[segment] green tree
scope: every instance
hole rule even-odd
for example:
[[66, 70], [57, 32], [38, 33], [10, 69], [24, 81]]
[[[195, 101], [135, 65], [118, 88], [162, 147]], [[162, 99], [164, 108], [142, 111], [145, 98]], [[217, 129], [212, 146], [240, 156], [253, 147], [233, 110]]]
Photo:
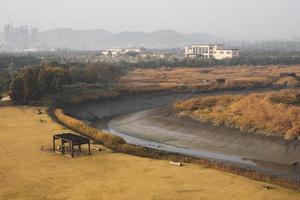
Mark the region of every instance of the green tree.
[[23, 86], [24, 86], [23, 82], [22, 78], [23, 79], [20, 74], [13, 78], [12, 82], [11, 80], [10, 89], [10, 94], [11, 100], [15, 103], [19, 103], [23, 101], [24, 100], [23, 91]]
[[19, 102], [23, 102], [25, 103], [31, 101], [36, 101], [44, 96], [52, 94], [56, 92], [62, 88], [62, 86], [68, 82], [67, 74], [65, 69], [58, 67], [50, 67], [30, 67], [23, 70], [16, 75], [13, 79], [10, 86], [12, 100], [16, 103]]
[[28, 69], [24, 70], [24, 83], [23, 96], [26, 101], [34, 101], [39, 99], [40, 97], [39, 93], [39, 89], [36, 77], [36, 73], [33, 73], [37, 71], [38, 70], [34, 70], [34, 68], [26, 68]]
[[41, 67], [37, 76], [37, 81], [39, 86], [39, 90], [42, 95], [43, 96], [51, 94], [53, 94], [61, 89], [63, 85], [67, 84], [69, 80], [68, 81], [68, 76], [66, 70], [63, 68], [59, 67], [55, 67], [43, 66], [45, 67]]

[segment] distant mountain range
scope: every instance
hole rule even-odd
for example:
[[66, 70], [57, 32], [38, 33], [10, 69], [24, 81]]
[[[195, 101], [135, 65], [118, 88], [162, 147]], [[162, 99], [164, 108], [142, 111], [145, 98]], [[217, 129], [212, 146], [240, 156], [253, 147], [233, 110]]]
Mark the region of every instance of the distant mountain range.
[[[148, 48], [170, 48], [183, 47], [190, 44], [197, 43], [213, 43], [226, 41], [224, 38], [202, 33], [185, 34], [177, 32], [173, 30], [161, 30], [148, 33], [138, 31], [113, 33], [102, 29], [88, 30], [79, 30], [64, 28], [56, 29], [40, 32], [38, 34], [34, 41], [26, 41], [27, 36], [19, 38], [13, 39], [15, 47], [22, 47], [27, 46], [31, 48], [37, 46], [44, 49], [57, 48], [77, 50], [97, 50], [105, 48], [143, 47]], [[4, 34], [0, 32], [0, 46], [4, 41]]]
[[187, 34], [183, 34], [172, 30], [161, 30], [148, 33], [135, 31], [133, 32], [126, 32], [112, 33], [103, 29], [89, 30], [60, 29], [55, 29], [53, 30], [45, 31], [40, 33], [39, 35], [41, 43], [46, 46], [52, 48], [64, 48], [80, 50], [91, 50], [107, 48], [120, 47], [135, 47], [158, 48], [166, 48], [183, 47], [190, 44], [195, 43], [222, 42], [226, 40], [216, 36], [200, 33]]

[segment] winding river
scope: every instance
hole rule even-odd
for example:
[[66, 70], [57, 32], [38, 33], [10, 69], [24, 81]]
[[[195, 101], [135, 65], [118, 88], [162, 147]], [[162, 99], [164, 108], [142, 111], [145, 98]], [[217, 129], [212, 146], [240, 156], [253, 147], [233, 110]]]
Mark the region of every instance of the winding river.
[[276, 137], [270, 137], [262, 135], [243, 133], [238, 130], [224, 127], [215, 127], [209, 124], [198, 122], [186, 117], [178, 117], [171, 107], [174, 102], [197, 96], [231, 94], [245, 94], [251, 91], [238, 92], [221, 92], [208, 94], [163, 92], [123, 95], [117, 98], [100, 100], [96, 102], [82, 104], [75, 106], [66, 107], [65, 112], [69, 115], [82, 120], [99, 129], [104, 129], [108, 130], [113, 134], [121, 136], [129, 143], [135, 144], [157, 149], [203, 158], [226, 162], [265, 172], [274, 175], [296, 180], [300, 180], [300, 140], [289, 141]]

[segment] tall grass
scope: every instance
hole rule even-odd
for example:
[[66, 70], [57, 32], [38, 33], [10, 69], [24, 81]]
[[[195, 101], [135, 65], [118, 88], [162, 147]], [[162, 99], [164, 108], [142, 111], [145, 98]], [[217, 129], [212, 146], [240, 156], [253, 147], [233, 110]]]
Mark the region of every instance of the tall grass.
[[[171, 90], [186, 89], [192, 90], [197, 89], [203, 91], [221, 90], [240, 89], [247, 89], [270, 86], [289, 86], [300, 85], [295, 82], [299, 82], [296, 77], [294, 81], [290, 81], [286, 85], [284, 79], [276, 83], [281, 73], [288, 72], [292, 72], [300, 74], [300, 66], [291, 66], [287, 67], [281, 66], [261, 66], [257, 67], [253, 66], [236, 66], [234, 67], [221, 67], [199, 68], [176, 68], [168, 69], [170, 68], [147, 69], [136, 69], [128, 73], [120, 78], [120, 87], [124, 90], [136, 92], [143, 91]], [[225, 84], [217, 84], [215, 80], [221, 78], [227, 79]]]
[[283, 78], [279, 78], [274, 84], [274, 85], [281, 86], [292, 86], [297, 87], [295, 86], [300, 86], [300, 80], [299, 82], [298, 78], [294, 77], [281, 77]]
[[81, 121], [64, 114], [63, 110], [61, 109], [55, 109], [54, 112], [55, 117], [62, 123], [68, 127], [69, 127], [75, 131], [84, 135], [92, 139], [93, 140], [98, 142], [104, 145], [109, 147], [113, 147], [117, 145], [123, 144], [126, 142], [123, 138], [113, 135], [104, 132], [94, 128], [90, 127]]
[[180, 102], [174, 103], [174, 109], [182, 111], [186, 111], [182, 114], [192, 117], [192, 118], [200, 121], [209, 122], [216, 126], [223, 125], [229, 127], [238, 128], [242, 131], [253, 133], [260, 133], [266, 135], [273, 135], [283, 137], [286, 139], [294, 139], [300, 136], [300, 107], [298, 106], [300, 101], [300, 95], [299, 91], [291, 90], [286, 90], [279, 92], [272, 92], [261, 94], [256, 94], [256, 93], [245, 96], [226, 96], [206, 97], [196, 98]]

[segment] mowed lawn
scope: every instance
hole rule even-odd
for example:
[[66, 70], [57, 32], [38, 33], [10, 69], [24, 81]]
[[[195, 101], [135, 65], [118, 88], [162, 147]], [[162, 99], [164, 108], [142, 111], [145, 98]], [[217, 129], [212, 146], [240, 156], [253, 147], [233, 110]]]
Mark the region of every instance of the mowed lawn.
[[295, 191], [276, 186], [270, 190], [263, 189], [263, 185], [269, 185], [243, 177], [195, 165], [187, 165], [180, 167], [170, 165], [168, 161], [142, 158], [106, 151], [97, 152], [93, 149], [92, 156], [82, 156], [74, 159], [49, 151], [41, 151], [41, 145], [49, 149], [52, 144], [52, 134], [66, 129], [51, 120], [47, 114], [38, 115], [37, 109], [32, 107], [0, 106], [0, 193], [0, 200], [16, 199], [25, 200], [33, 200], [37, 199], [46, 200], [82, 200], [86, 199], [97, 200], [105, 199], [109, 200], [118, 199], [195, 199], [199, 200], [204, 199], [261, 199], [265, 200], [272, 199], [282, 199], [293, 200], [300, 199], [300, 193]]

